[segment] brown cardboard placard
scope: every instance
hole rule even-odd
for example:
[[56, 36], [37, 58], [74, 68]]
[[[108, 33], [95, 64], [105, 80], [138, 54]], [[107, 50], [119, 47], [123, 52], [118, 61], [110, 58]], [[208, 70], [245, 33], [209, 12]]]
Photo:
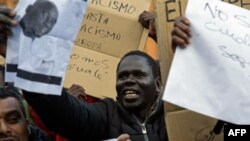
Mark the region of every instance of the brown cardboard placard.
[[[94, 0], [90, 0], [81, 27], [75, 42], [75, 46], [72, 52], [65, 79], [65, 87], [70, 87], [70, 85], [74, 83], [82, 85], [87, 93], [92, 96], [99, 98], [109, 97], [115, 99], [116, 95], [115, 87], [116, 71], [116, 67], [121, 57], [130, 50], [143, 50], [148, 34], [148, 30], [143, 28], [138, 21], [139, 14], [140, 14], [145, 10], [149, 9], [150, 0], [121, 0], [114, 2], [115, 1]], [[88, 60], [89, 59], [94, 62], [88, 63], [82, 59], [72, 59], [77, 56]]]
[[148, 33], [146, 29], [144, 29], [138, 21], [139, 14], [140, 14], [145, 10], [149, 9], [150, 0], [120, 0], [115, 3], [111, 1], [93, 0], [89, 0], [88, 7], [86, 11], [85, 16], [76, 40], [76, 45], [93, 50], [116, 57], [121, 57], [127, 52], [131, 50], [136, 50], [141, 47], [138, 45], [145, 46], [140, 42], [145, 43]]
[[66, 75], [64, 87], [68, 88], [73, 84], [78, 84], [83, 86], [87, 94], [98, 98], [110, 97], [115, 99], [116, 95], [115, 86], [116, 67], [120, 59], [119, 58], [108, 55], [101, 53], [88, 49], [77, 46], [74, 46], [71, 56], [71, 58], [68, 65]]
[[[169, 141], [208, 141], [209, 137], [211, 137], [211, 133], [213, 130], [218, 120], [213, 118], [208, 117], [194, 112], [187, 110], [180, 110], [182, 111], [178, 111], [172, 112], [167, 114], [167, 124], [166, 122]], [[222, 129], [221, 132], [217, 135], [215, 135], [213, 140], [210, 141], [222, 141], [224, 140], [223, 131]]]

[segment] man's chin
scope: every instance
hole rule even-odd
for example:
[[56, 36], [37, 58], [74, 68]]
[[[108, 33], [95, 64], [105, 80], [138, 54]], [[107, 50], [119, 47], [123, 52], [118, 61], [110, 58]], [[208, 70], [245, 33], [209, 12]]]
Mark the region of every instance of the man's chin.
[[131, 112], [134, 111], [136, 111], [140, 108], [139, 107], [138, 103], [134, 102], [130, 103], [126, 102], [123, 102], [123, 104], [124, 108]]

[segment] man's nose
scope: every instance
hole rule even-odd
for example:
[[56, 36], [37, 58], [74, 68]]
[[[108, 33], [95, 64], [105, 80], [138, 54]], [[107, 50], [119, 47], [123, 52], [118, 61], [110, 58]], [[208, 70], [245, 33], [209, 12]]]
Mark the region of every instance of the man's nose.
[[126, 78], [125, 83], [126, 84], [134, 84], [136, 82], [133, 75], [130, 75]]
[[8, 133], [9, 131], [8, 124], [5, 122], [4, 121], [0, 121], [0, 133]]

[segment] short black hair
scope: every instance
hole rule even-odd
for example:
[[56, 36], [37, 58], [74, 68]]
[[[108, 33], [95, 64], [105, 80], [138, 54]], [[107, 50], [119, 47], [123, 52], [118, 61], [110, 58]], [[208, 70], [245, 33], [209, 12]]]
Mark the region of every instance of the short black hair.
[[132, 55], [140, 56], [146, 59], [153, 73], [153, 75], [155, 78], [160, 77], [161, 77], [160, 70], [160, 66], [159, 61], [157, 61], [151, 57], [151, 56], [146, 53], [142, 51], [136, 50], [132, 51], [131, 51], [125, 54], [121, 59], [117, 66], [117, 70], [115, 71], [118, 71], [119, 66], [123, 59], [129, 56], [134, 56]]
[[23, 114], [26, 119], [25, 108], [23, 103], [24, 99], [22, 95], [12, 88], [4, 88], [0, 87], [0, 99], [3, 99], [11, 97], [15, 98], [18, 102], [21, 108]]

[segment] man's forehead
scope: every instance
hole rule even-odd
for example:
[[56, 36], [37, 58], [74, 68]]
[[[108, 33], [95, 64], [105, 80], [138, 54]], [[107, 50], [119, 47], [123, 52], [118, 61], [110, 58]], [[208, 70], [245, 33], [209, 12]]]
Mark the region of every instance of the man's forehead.
[[21, 108], [18, 102], [15, 98], [11, 97], [7, 97], [9, 98], [0, 99], [0, 115], [9, 113], [10, 112], [16, 112], [14, 111], [21, 113]]
[[129, 65], [134, 64], [139, 64], [145, 66], [149, 66], [148, 60], [144, 57], [143, 56], [135, 55], [131, 55], [129, 56], [128, 56], [122, 59], [124, 60], [121, 60], [121, 64], [123, 65], [126, 65], [131, 64]]
[[128, 56], [124, 58], [121, 62], [117, 71], [118, 71], [118, 73], [126, 71], [140, 71], [153, 73], [151, 68], [146, 58], [142, 56], [134, 55], [130, 55], [132, 56]]
[[125, 56], [127, 57], [123, 58], [122, 62], [124, 60], [136, 60], [134, 59], [138, 60], [136, 59], [142, 60], [146, 62], [147, 62], [147, 60], [145, 56], [144, 56], [133, 54], [134, 55]]

